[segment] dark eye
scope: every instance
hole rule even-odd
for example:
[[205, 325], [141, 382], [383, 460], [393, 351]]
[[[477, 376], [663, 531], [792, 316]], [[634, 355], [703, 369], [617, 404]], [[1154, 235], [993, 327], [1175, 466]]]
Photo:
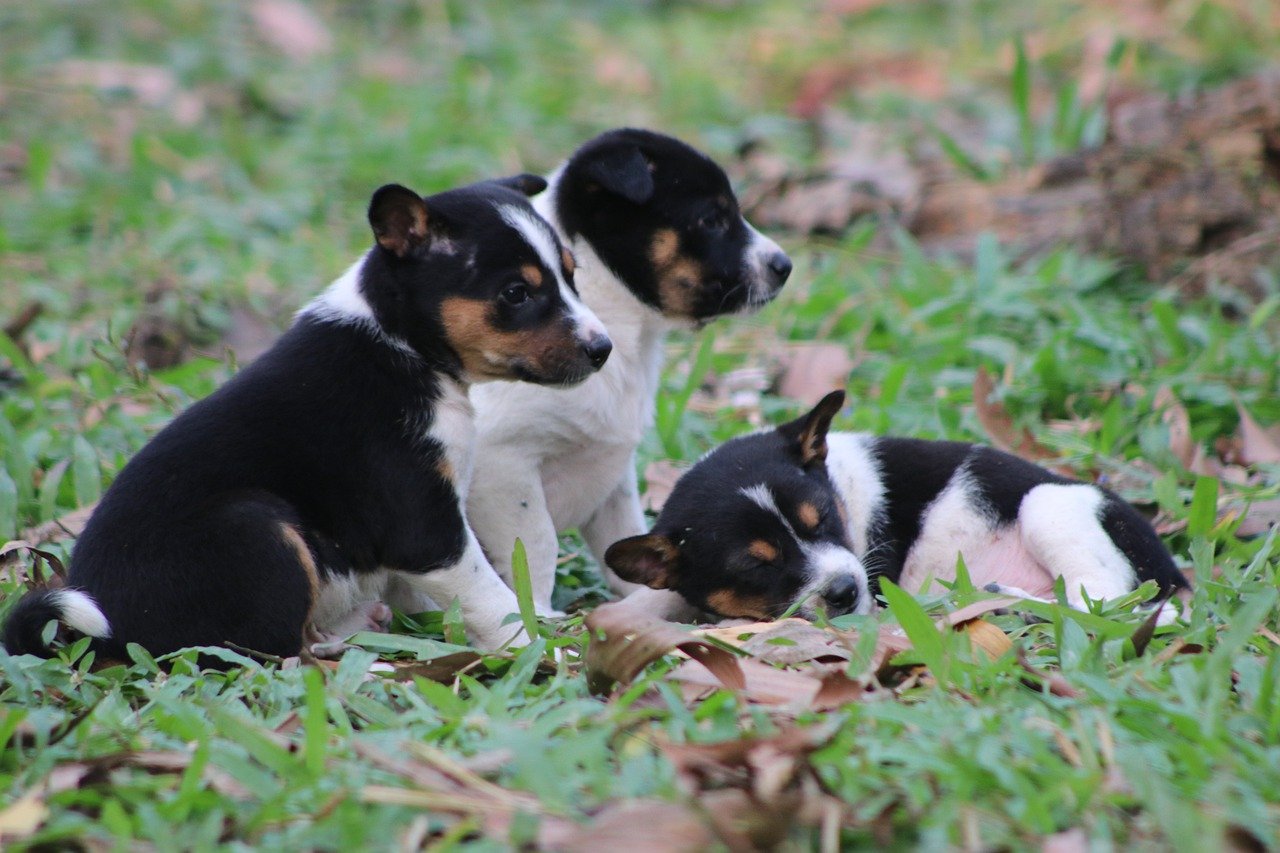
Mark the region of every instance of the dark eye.
[[502, 299], [510, 305], [520, 305], [529, 299], [530, 295], [528, 285], [523, 283], [513, 283], [504, 288], [500, 294]]
[[709, 213], [698, 220], [698, 227], [706, 231], [724, 231], [728, 226], [728, 217], [717, 210], [716, 213]]

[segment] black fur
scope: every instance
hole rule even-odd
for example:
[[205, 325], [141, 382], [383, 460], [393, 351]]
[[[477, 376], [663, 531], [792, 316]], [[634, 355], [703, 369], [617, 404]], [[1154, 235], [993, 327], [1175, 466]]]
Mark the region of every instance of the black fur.
[[56, 592], [45, 590], [40, 590], [25, 595], [11, 611], [3, 632], [3, 645], [10, 654], [47, 654], [46, 645], [42, 637], [44, 627], [51, 621], [61, 617], [61, 610], [56, 601]]
[[[130, 641], [160, 655], [186, 646], [231, 643], [270, 655], [297, 655], [313, 602], [312, 576], [286, 526], [301, 534], [322, 582], [331, 575], [391, 569], [418, 574], [449, 565], [462, 554], [466, 531], [441, 444], [427, 436], [443, 381], [468, 377], [471, 370], [442, 309], [447, 299], [467, 300], [481, 332], [544, 331], [566, 351], [537, 369], [514, 353], [509, 373], [561, 384], [579, 380], [595, 369], [572, 336], [561, 332], [569, 311], [556, 286], [544, 287], [514, 306], [503, 295], [531, 264], [551, 278], [537, 253], [497, 212], [498, 203], [533, 211], [519, 189], [541, 188], [541, 179], [472, 185], [424, 199], [401, 187], [387, 186], [374, 195], [369, 218], [378, 241], [362, 266], [360, 289], [376, 320], [355, 320], [308, 308], [272, 348], [207, 398], [184, 411], [125, 466], [97, 507], [73, 550], [68, 585], [91, 594], [111, 625], [111, 637], [93, 641], [99, 651], [119, 658]], [[59, 614], [47, 595], [36, 593], [20, 602], [6, 626], [5, 645], [12, 652], [49, 653], [38, 640], [44, 624]]]
[[[646, 130], [620, 129], [604, 133], [582, 146], [568, 161], [556, 189], [555, 210], [568, 237], [583, 236], [606, 265], [644, 303], [672, 317], [701, 321], [766, 302], [780, 289], [791, 271], [791, 261], [780, 251], [767, 262], [767, 294], [753, 288], [746, 262], [751, 237], [726, 174], [713, 160], [677, 139]], [[664, 296], [660, 284], [662, 272], [655, 263], [652, 245], [657, 234], [670, 230], [678, 240], [674, 249], [690, 270], [679, 297]]]

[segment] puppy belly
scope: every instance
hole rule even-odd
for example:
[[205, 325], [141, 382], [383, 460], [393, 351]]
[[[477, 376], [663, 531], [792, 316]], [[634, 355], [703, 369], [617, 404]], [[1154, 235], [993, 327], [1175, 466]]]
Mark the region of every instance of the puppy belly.
[[966, 535], [951, 537], [944, 541], [919, 542], [909, 555], [899, 585], [912, 592], [920, 591], [929, 579], [951, 582], [955, 579], [957, 555], [962, 555], [973, 586], [980, 589], [991, 583], [1018, 588], [1036, 597], [1051, 597], [1053, 592], [1053, 577], [1024, 546], [1018, 525], [992, 532], [988, 529]]
[[548, 460], [542, 468], [544, 491], [548, 510], [559, 533], [586, 523], [626, 477], [627, 467], [631, 462], [631, 448], [607, 448]]

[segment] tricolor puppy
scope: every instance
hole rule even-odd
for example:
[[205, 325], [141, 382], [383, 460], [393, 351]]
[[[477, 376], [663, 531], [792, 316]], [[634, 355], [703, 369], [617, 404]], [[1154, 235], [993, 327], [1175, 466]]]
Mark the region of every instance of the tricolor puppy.
[[128, 463], [105, 495], [75, 546], [67, 589], [31, 593], [15, 607], [3, 636], [9, 652], [48, 653], [41, 632], [52, 618], [94, 638], [98, 651], [120, 658], [131, 641], [159, 655], [186, 646], [232, 644], [272, 655], [297, 655], [308, 637], [328, 642], [360, 628], [377, 629], [389, 616], [383, 592], [447, 604], [457, 597], [471, 639], [490, 649], [513, 639], [520, 629], [502, 621], [518, 609], [515, 597], [488, 564], [465, 519], [464, 502], [473, 453], [474, 427], [467, 386], [475, 380], [514, 379], [555, 386], [579, 383], [603, 365], [612, 347], [602, 325], [574, 293], [567, 253], [524, 196], [546, 187], [541, 177], [520, 176], [448, 191], [425, 199], [400, 185], [383, 186], [372, 196], [368, 216], [377, 242], [358, 262], [304, 309], [276, 345], [214, 393], [176, 418]]
[[800, 615], [812, 616], [819, 606], [830, 615], [871, 612], [878, 578], [887, 578], [909, 590], [918, 591], [929, 579], [952, 580], [961, 554], [974, 585], [996, 584], [1006, 592], [1051, 598], [1056, 578], [1062, 577], [1069, 603], [1083, 609], [1086, 601], [1123, 596], [1145, 580], [1155, 580], [1164, 596], [1188, 585], [1151, 526], [1133, 508], [1108, 490], [1061, 477], [1010, 454], [974, 444], [827, 432], [845, 397], [842, 390], [825, 397], [808, 415], [776, 429], [733, 439], [708, 454], [678, 481], [651, 533], [616, 542], [605, 558], [618, 575], [633, 582], [678, 592], [691, 606], [725, 617], [774, 619], [798, 602]]
[[[584, 302], [602, 319], [614, 341], [614, 355], [599, 373], [570, 391], [496, 382], [473, 390], [479, 431], [477, 461], [468, 507], [477, 536], [499, 572], [509, 579], [511, 550], [518, 536], [527, 548], [536, 606], [550, 613], [559, 532], [578, 527], [601, 565], [608, 544], [647, 529], [637, 490], [634, 453], [652, 423], [666, 333], [674, 327], [697, 327], [720, 315], [753, 310], [775, 297], [793, 266], [787, 255], [745, 221], [725, 173], [710, 159], [677, 139], [647, 131], [626, 129], [608, 132], [588, 142], [549, 178], [550, 188], [534, 204], [559, 231], [577, 259], [576, 281]], [[632, 588], [608, 578], [619, 593]]]

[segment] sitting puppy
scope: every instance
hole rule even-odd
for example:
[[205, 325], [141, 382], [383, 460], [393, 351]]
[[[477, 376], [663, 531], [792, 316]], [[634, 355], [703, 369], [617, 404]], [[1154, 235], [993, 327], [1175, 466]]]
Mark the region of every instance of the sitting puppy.
[[1149, 523], [1122, 499], [1105, 489], [1064, 478], [1010, 454], [966, 443], [827, 432], [845, 397], [841, 390], [825, 397], [808, 415], [776, 429], [733, 439], [710, 453], [679, 479], [651, 533], [622, 540], [609, 547], [605, 559], [622, 578], [651, 587], [677, 591], [690, 605], [721, 616], [771, 620], [799, 603], [799, 614], [811, 617], [819, 605], [830, 615], [871, 612], [875, 580], [885, 577], [911, 591], [919, 590], [929, 579], [954, 580], [958, 555], [962, 555], [972, 582], [1027, 596], [1052, 596], [1055, 578], [1063, 578], [1069, 604], [1084, 609], [1086, 601], [1118, 597], [1153, 579], [1165, 596], [1188, 585]]
[[546, 187], [541, 177], [520, 176], [423, 197], [393, 184], [374, 193], [367, 213], [377, 243], [299, 315], [292, 326], [272, 348], [214, 393], [176, 418], [125, 466], [96, 509], [73, 552], [68, 589], [30, 593], [14, 608], [3, 638], [9, 652], [48, 654], [42, 629], [53, 618], [93, 638], [99, 652], [122, 658], [130, 641], [160, 655], [186, 646], [231, 644], [274, 656], [298, 655], [310, 624], [328, 641], [361, 628], [376, 628], [391, 615], [378, 598], [392, 575], [406, 591], [446, 604], [457, 597], [466, 628], [476, 644], [493, 649], [516, 637], [521, 628], [502, 622], [518, 609], [515, 597], [485, 559], [462, 511], [475, 439], [467, 386], [475, 380], [514, 379], [551, 385], [579, 383], [604, 364], [612, 346], [600, 322], [575, 296], [567, 253], [524, 196]]
[[[775, 243], [759, 234], [743, 219], [726, 175], [711, 159], [676, 139], [648, 131], [625, 129], [608, 132], [588, 142], [549, 178], [551, 188], [534, 203], [576, 255], [578, 284], [583, 300], [603, 320], [615, 344], [614, 355], [602, 371], [571, 391], [495, 382], [472, 390], [478, 425], [478, 453], [467, 510], [478, 538], [500, 574], [509, 579], [513, 544], [519, 536], [527, 549], [535, 603], [542, 613], [551, 613], [559, 532], [579, 527], [602, 569], [604, 549], [614, 541], [646, 530], [636, 482], [635, 451], [653, 420], [665, 335], [674, 326], [699, 326], [722, 314], [756, 309], [773, 298], [788, 277], [793, 264]], [[605, 573], [616, 592], [632, 589]]]

